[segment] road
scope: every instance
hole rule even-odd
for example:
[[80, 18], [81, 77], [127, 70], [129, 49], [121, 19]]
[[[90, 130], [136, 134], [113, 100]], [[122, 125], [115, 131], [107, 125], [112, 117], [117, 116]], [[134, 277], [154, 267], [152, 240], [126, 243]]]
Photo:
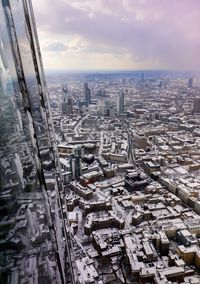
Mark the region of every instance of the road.
[[80, 128], [83, 122], [89, 115], [84, 115], [86, 116], [81, 117], [81, 119], [79, 120], [74, 128], [74, 131], [77, 135], [78, 133], [79, 126]]
[[103, 147], [103, 142], [104, 132], [105, 131], [101, 130], [100, 141], [98, 155], [101, 156]]

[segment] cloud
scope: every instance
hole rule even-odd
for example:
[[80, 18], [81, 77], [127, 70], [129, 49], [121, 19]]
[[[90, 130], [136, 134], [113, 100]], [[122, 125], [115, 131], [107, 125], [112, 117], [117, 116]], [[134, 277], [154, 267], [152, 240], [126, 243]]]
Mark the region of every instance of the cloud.
[[[200, 33], [199, 29], [200, 23], [200, 0], [183, 0], [179, 1], [173, 0], [72, 0], [58, 0], [53, 6], [50, 0], [33, 0], [34, 9], [37, 23], [40, 31], [39, 35], [42, 48], [42, 53], [45, 57], [45, 63], [48, 69], [47, 52], [59, 52], [67, 58], [72, 53], [76, 53], [76, 60], [82, 62], [81, 55], [89, 58], [89, 54], [97, 63], [97, 56], [105, 55], [109, 56], [113, 64], [114, 57], [119, 65], [119, 57], [121, 66], [127, 67], [126, 61], [128, 57], [130, 61], [128, 65], [130, 68], [177, 69], [199, 69], [200, 63], [199, 51], [200, 49]], [[61, 62], [58, 58], [56, 69]], [[49, 45], [44, 42], [52, 41]], [[107, 61], [104, 68], [108, 68]], [[109, 69], [114, 69], [111, 65]]]
[[45, 47], [44, 48], [45, 50], [51, 52], [61, 52], [67, 50], [67, 46], [64, 44], [60, 42], [54, 42], [49, 44]]
[[71, 53], [83, 52], [87, 50], [87, 44], [85, 40], [80, 38], [81, 37], [76, 37], [72, 40], [67, 42], [67, 44], [66, 44], [62, 42], [55, 41], [45, 42], [43, 45], [43, 50], [45, 50], [45, 52], [53, 52], [57, 53], [66, 52]]

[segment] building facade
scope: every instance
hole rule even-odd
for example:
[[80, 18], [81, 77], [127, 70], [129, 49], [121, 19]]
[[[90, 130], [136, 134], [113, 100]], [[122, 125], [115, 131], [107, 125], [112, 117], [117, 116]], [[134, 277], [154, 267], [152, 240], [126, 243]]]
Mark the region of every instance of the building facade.
[[124, 92], [119, 92], [117, 96], [117, 114], [119, 117], [121, 113], [122, 114], [124, 111]]
[[33, 14], [32, 5], [29, 0], [1, 0], [0, 5], [0, 136], [0, 260], [0, 283], [75, 283], [73, 273], [71, 256], [70, 252], [72, 248], [70, 237], [67, 232], [63, 217], [60, 194], [62, 187], [54, 137], [51, 115], [37, 36]]
[[91, 92], [89, 86], [88, 88], [88, 83], [84, 83], [84, 97], [87, 108], [91, 103]]

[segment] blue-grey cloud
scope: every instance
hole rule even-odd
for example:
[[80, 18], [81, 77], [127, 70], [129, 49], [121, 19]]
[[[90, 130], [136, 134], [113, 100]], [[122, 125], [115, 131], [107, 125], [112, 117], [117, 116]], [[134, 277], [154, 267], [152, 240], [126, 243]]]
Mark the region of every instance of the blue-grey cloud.
[[52, 52], [61, 52], [67, 50], [67, 45], [64, 44], [60, 42], [55, 42], [51, 43], [47, 45], [46, 45], [44, 49], [47, 51]]
[[[200, 49], [200, 34], [199, 30], [200, 22], [200, 0], [182, 0], [178, 1], [174, 0], [73, 0], [58, 0], [53, 6], [50, 0], [44, 0], [45, 9], [40, 9], [39, 0], [35, 1], [35, 5], [36, 18], [39, 28], [53, 35], [63, 35], [78, 36], [88, 41], [88, 46], [83, 50], [89, 52], [103, 52], [107, 51], [114, 54], [127, 53], [132, 54], [133, 59], [137, 61], [154, 60], [159, 67], [182, 69], [199, 69], [200, 63], [199, 51]], [[50, 49], [61, 51], [66, 49], [67, 43], [56, 46], [50, 46]]]

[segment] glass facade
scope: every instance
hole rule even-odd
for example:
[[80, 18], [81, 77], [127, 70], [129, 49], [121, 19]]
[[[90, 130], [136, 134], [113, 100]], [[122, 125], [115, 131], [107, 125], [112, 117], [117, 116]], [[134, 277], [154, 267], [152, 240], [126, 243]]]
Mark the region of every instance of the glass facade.
[[62, 191], [62, 185], [53, 134], [52, 122], [41, 59], [31, 2], [27, 0], [0, 0], [0, 7], [0, 283], [74, 283], [70, 252], [72, 247], [66, 221], [63, 217], [60, 195]]

